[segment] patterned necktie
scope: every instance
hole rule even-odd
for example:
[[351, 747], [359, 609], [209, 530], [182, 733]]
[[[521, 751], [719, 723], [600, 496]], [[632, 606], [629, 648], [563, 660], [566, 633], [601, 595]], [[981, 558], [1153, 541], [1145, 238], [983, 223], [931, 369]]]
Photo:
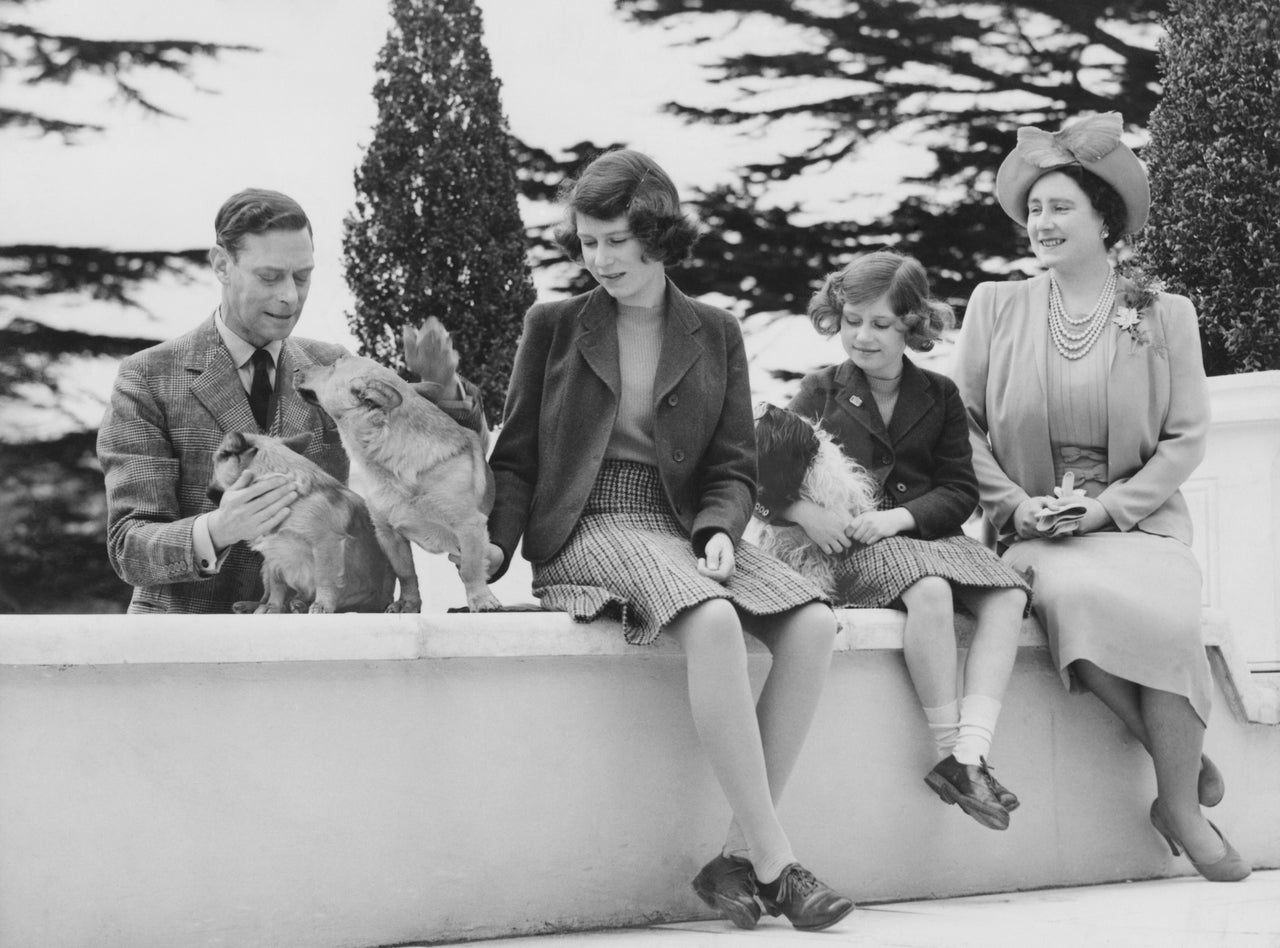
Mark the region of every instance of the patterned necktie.
[[248, 396], [250, 406], [259, 427], [265, 432], [270, 426], [270, 417], [269, 412], [272, 389], [269, 372], [273, 361], [270, 352], [261, 348], [255, 350], [251, 358], [254, 368], [251, 386]]

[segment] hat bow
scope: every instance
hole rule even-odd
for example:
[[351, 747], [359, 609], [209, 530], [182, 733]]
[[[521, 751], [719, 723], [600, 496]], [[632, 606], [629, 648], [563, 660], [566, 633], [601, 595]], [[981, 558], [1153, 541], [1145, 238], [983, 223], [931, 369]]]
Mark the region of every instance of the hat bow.
[[1025, 127], [1018, 130], [1015, 152], [1022, 160], [1036, 167], [1047, 168], [1078, 162], [1091, 163], [1102, 159], [1119, 145], [1124, 122], [1119, 113], [1114, 111], [1090, 116], [1078, 120], [1056, 132], [1051, 133], [1035, 127]]

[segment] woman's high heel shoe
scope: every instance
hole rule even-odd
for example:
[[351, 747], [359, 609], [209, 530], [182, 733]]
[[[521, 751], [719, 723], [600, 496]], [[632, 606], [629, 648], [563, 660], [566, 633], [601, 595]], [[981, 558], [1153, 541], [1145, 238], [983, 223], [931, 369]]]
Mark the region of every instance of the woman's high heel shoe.
[[[1219, 859], [1211, 863], [1198, 861], [1187, 852], [1187, 857], [1202, 876], [1209, 881], [1229, 882], [1242, 880], [1251, 874], [1251, 868], [1210, 820], [1209, 825], [1223, 842], [1225, 849], [1224, 855]], [[1150, 820], [1153, 826], [1164, 838], [1171, 850], [1172, 855], [1179, 856], [1185, 848], [1165, 821], [1157, 799], [1153, 801], [1150, 812]]]

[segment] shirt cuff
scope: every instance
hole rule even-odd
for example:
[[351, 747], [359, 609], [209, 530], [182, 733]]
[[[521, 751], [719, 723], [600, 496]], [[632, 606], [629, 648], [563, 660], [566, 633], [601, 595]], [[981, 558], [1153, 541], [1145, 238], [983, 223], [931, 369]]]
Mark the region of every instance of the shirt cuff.
[[199, 574], [206, 576], [211, 576], [217, 574], [221, 565], [209, 533], [207, 522], [209, 514], [202, 514], [195, 519], [192, 526], [192, 534], [194, 561]]

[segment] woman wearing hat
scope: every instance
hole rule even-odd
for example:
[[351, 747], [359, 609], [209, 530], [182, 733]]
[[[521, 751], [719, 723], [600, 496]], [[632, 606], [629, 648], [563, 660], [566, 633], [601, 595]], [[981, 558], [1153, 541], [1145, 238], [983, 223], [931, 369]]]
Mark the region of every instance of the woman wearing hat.
[[1250, 868], [1199, 808], [1218, 804], [1224, 792], [1223, 776], [1201, 751], [1211, 700], [1211, 676], [1200, 633], [1200, 571], [1190, 548], [1191, 520], [1180, 488], [1202, 459], [1210, 413], [1195, 312], [1189, 300], [1116, 275], [1109, 251], [1124, 235], [1139, 231], [1147, 219], [1151, 196], [1144, 168], [1120, 138], [1123, 120], [1114, 112], [1078, 119], [1054, 134], [1026, 127], [997, 174], [996, 192], [1003, 210], [1028, 230], [1032, 250], [1047, 273], [1026, 281], [980, 284], [970, 299], [958, 345], [956, 381], [967, 407], [982, 505], [1013, 568], [1035, 570], [1035, 606], [1065, 685], [1091, 691], [1116, 714], [1153, 757], [1158, 793], [1149, 817], [1176, 856], [1183, 850], [1206, 879], [1231, 882], [1248, 876]]

